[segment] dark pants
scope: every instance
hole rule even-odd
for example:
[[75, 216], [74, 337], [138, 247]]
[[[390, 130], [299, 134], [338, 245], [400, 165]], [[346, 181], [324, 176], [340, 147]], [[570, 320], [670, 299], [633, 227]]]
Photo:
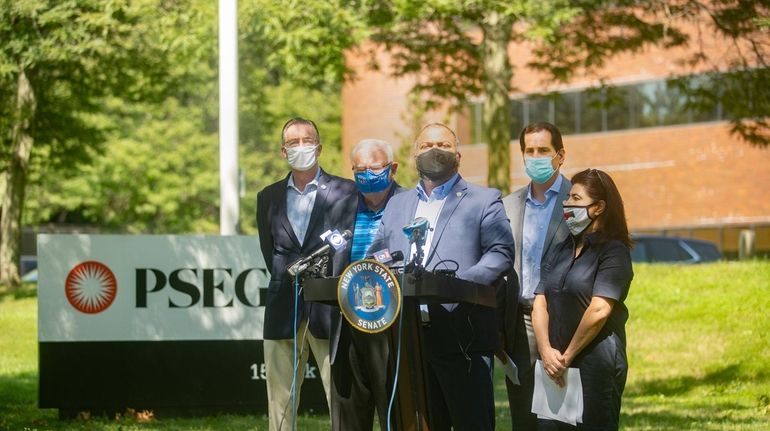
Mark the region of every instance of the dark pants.
[[[332, 367], [332, 393], [331, 400], [332, 410], [331, 414], [332, 430], [337, 431], [360, 430], [372, 430], [374, 413], [376, 407], [381, 430], [387, 430], [387, 413], [389, 397], [392, 392], [392, 377], [388, 371], [389, 361], [396, 361], [390, 357], [389, 336], [390, 330], [376, 334], [363, 333], [352, 328], [347, 321], [342, 321], [339, 349]], [[391, 414], [391, 431], [396, 429], [395, 414]]]
[[513, 345], [512, 359], [517, 366], [520, 385], [514, 385], [506, 378], [506, 386], [512, 422], [512, 430], [517, 431], [533, 431], [538, 429], [537, 416], [531, 412], [532, 400], [534, 388], [534, 365], [538, 357], [534, 335], [529, 314], [525, 316], [519, 309]]
[[431, 431], [449, 431], [453, 426], [455, 431], [471, 431], [494, 430], [495, 422], [493, 386], [491, 368], [492, 352], [469, 352], [466, 356], [461, 353], [455, 353], [435, 355], [427, 352], [427, 370], [426, 377], [429, 400], [430, 427]]
[[628, 367], [625, 349], [616, 335], [612, 334], [602, 339], [593, 341], [576, 359], [571, 366], [579, 368], [584, 397], [583, 422], [576, 427], [560, 422], [548, 420], [538, 420], [538, 429], [545, 431], [568, 430], [607, 431], [614, 431], [619, 429], [619, 423], [622, 395], [626, 381]]

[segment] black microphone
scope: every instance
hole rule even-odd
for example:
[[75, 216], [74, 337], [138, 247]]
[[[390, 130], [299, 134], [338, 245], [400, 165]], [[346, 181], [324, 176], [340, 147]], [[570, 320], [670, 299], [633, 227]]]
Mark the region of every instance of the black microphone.
[[392, 262], [396, 262], [403, 261], [404, 259], [404, 254], [402, 251], [398, 250], [391, 254], [392, 260]]
[[287, 270], [294, 277], [306, 270], [312, 263], [323, 256], [330, 254], [332, 250], [337, 251], [344, 247], [348, 240], [352, 239], [352, 232], [348, 230], [343, 231], [341, 234], [336, 230], [330, 233], [328, 232], [321, 236], [325, 242], [323, 245], [306, 257], [301, 258], [291, 264]]

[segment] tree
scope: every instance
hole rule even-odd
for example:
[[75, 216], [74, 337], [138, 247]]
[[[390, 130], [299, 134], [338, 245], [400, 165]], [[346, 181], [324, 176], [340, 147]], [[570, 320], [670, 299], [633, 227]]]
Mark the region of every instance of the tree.
[[[215, 2], [192, 2], [184, 27], [168, 28], [167, 32], [188, 38], [189, 54], [175, 63], [169, 72], [177, 83], [166, 95], [162, 103], [113, 97], [101, 97], [99, 113], [92, 113], [104, 126], [102, 151], [51, 176], [47, 155], [41, 151], [33, 158], [30, 170], [30, 198], [26, 199], [25, 224], [72, 223], [91, 225], [101, 231], [140, 233], [214, 233], [218, 231], [218, 174], [216, 43], [217, 8]], [[331, 172], [343, 175], [340, 151], [340, 103], [339, 86], [345, 71], [342, 50], [350, 44], [351, 31], [341, 29], [335, 33], [309, 32], [306, 26], [334, 22], [341, 28], [348, 28], [346, 14], [336, 14], [334, 5], [324, 2], [300, 8], [265, 2], [242, 2], [239, 12], [240, 56], [240, 162], [245, 181], [245, 191], [241, 204], [241, 231], [255, 233], [254, 208], [257, 191], [286, 174], [286, 163], [279, 155], [280, 129], [286, 118], [298, 115], [313, 119], [318, 124], [324, 143], [322, 165]], [[289, 43], [293, 36], [302, 40]], [[315, 46], [321, 53], [311, 54]], [[312, 59], [307, 60], [302, 56], [309, 53]], [[285, 58], [275, 52], [287, 52]]]
[[[415, 75], [419, 80], [412, 91], [421, 95], [427, 107], [436, 107], [445, 102], [455, 109], [460, 109], [469, 97], [483, 94], [483, 138], [488, 146], [489, 161], [488, 185], [508, 193], [510, 172], [509, 145], [511, 139], [509, 101], [511, 91], [512, 73], [508, 50], [511, 43], [527, 41], [535, 46], [534, 59], [528, 67], [544, 72], [552, 82], [564, 82], [577, 73], [595, 73], [610, 58], [623, 52], [635, 52], [652, 44], [668, 47], [695, 45], [693, 57], [681, 59], [692, 64], [708, 61], [692, 36], [683, 29], [687, 25], [703, 26], [743, 49], [733, 65], [736, 78], [708, 88], [688, 86], [691, 103], [696, 104], [716, 99], [735, 105], [730, 112], [734, 132], [751, 142], [767, 144], [768, 88], [760, 82], [767, 82], [767, 26], [761, 24], [768, 16], [768, 2], [761, 0], [723, 0], [708, 2], [693, 0], [622, 0], [618, 1], [518, 0], [430, 0], [422, 2], [400, 1], [372, 3], [368, 5], [369, 24], [373, 27], [372, 40], [391, 52], [394, 76]], [[747, 106], [738, 101], [752, 100]]]
[[3, 158], [0, 227], [0, 283], [19, 285], [18, 271], [20, 230], [31, 158], [35, 152], [44, 153], [53, 173], [58, 168], [77, 165], [98, 153], [106, 125], [98, 114], [104, 97], [111, 95], [120, 96], [128, 100], [161, 100], [166, 91], [173, 87], [172, 65], [185, 50], [186, 39], [164, 30], [182, 26], [189, 17], [182, 4], [157, 0], [103, 2], [98, 0], [67, 2], [40, 0], [17, 1], [0, 0], [0, 98], [0, 136]]

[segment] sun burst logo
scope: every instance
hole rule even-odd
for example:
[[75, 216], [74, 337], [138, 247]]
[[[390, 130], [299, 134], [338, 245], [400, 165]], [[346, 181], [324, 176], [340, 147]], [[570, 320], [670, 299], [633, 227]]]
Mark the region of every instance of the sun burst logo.
[[84, 313], [91, 314], [100, 313], [109, 307], [115, 299], [117, 291], [117, 284], [115, 276], [107, 266], [97, 261], [86, 261], [75, 266], [68, 274], [65, 284], [65, 294], [70, 304], [76, 309]]

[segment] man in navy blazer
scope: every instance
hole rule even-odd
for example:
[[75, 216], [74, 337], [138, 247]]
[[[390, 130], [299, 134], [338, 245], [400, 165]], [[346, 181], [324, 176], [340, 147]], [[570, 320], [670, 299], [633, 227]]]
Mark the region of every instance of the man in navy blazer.
[[[328, 403], [330, 403], [330, 385], [329, 344], [331, 309], [327, 304], [305, 303], [301, 291], [298, 297], [295, 323], [295, 304], [294, 281], [286, 268], [301, 257], [307, 256], [323, 245], [320, 235], [328, 230], [352, 229], [357, 206], [357, 190], [352, 181], [327, 174], [317, 165], [321, 148], [318, 130], [313, 122], [302, 118], [295, 118], [288, 121], [283, 128], [281, 154], [291, 165], [291, 172], [284, 179], [264, 188], [257, 196], [257, 221], [261, 251], [271, 275], [266, 299], [263, 331], [270, 426], [271, 431], [291, 429], [295, 410], [290, 404], [293, 378], [295, 324], [297, 341], [296, 405], [299, 401], [299, 392], [305, 373], [308, 350], [312, 350], [319, 368]], [[338, 275], [348, 262], [350, 249], [349, 243], [346, 248], [334, 254], [329, 275]]]
[[[455, 133], [443, 124], [433, 123], [424, 127], [415, 141], [414, 153], [421, 180], [416, 189], [406, 191], [392, 197], [388, 203], [379, 230], [369, 252], [387, 248], [392, 252], [399, 250], [412, 259], [415, 253], [401, 229], [417, 217], [426, 217], [430, 225], [424, 248], [423, 266], [429, 271], [440, 269], [455, 269], [458, 278], [486, 285], [496, 284], [511, 269], [513, 257], [511, 229], [498, 190], [469, 184], [458, 175], [460, 156], [457, 150], [459, 143]], [[499, 343], [495, 309], [463, 303], [422, 306], [424, 350], [427, 364], [426, 378], [432, 430], [493, 430], [495, 421], [492, 376], [492, 356]]]

